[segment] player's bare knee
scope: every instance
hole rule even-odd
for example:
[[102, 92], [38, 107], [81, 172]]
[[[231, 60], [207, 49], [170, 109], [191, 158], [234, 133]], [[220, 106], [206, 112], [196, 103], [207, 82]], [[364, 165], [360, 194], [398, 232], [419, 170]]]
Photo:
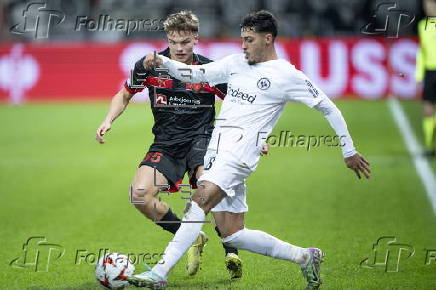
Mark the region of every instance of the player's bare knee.
[[150, 203], [151, 199], [152, 201], [154, 197], [157, 193], [157, 190], [153, 188], [142, 186], [137, 186], [133, 185], [130, 190], [131, 200], [133, 204], [145, 204]]
[[212, 183], [207, 181], [201, 181], [198, 185], [198, 189], [194, 195], [192, 199], [204, 210], [206, 214], [222, 200], [225, 195], [219, 188], [219, 187]]
[[192, 199], [192, 200], [196, 202], [201, 209], [202, 209], [207, 215], [212, 208], [213, 208], [210, 198], [206, 195], [194, 195]]

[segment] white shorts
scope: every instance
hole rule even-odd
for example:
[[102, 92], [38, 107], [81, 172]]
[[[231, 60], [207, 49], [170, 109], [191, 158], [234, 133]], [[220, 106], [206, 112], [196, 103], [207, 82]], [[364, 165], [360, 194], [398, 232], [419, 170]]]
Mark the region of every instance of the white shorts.
[[215, 212], [226, 211], [236, 213], [248, 212], [248, 206], [246, 202], [246, 189], [245, 180], [252, 172], [249, 168], [235, 157], [232, 153], [221, 151], [217, 155], [215, 150], [208, 150], [204, 158], [204, 172], [198, 181], [206, 180], [215, 184], [221, 188], [225, 192], [227, 196], [210, 211]]

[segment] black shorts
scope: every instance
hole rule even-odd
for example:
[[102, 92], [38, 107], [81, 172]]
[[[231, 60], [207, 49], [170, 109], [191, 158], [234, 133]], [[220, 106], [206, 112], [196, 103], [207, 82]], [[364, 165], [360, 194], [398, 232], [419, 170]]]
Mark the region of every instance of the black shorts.
[[180, 185], [186, 172], [189, 174], [189, 182], [192, 188], [197, 188], [197, 179], [195, 175], [197, 167], [204, 164], [204, 156], [206, 152], [210, 137], [205, 137], [201, 137], [195, 138], [185, 146], [189, 146], [188, 150], [183, 150], [183, 156], [180, 156], [180, 152], [168, 152], [168, 149], [159, 150], [159, 144], [155, 143], [150, 146], [151, 148], [140, 163], [139, 166], [146, 165], [155, 168], [165, 176], [169, 183], [170, 187], [169, 192], [176, 192], [180, 190]]
[[423, 100], [428, 101], [434, 103], [436, 102], [436, 70], [426, 70], [425, 74], [424, 83], [423, 96]]

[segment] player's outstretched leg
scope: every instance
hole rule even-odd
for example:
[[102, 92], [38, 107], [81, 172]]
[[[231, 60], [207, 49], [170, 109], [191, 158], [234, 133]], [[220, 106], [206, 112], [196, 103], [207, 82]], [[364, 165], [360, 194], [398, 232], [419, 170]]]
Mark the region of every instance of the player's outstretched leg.
[[239, 249], [244, 249], [256, 253], [279, 259], [288, 260], [300, 265], [304, 276], [307, 282], [308, 289], [317, 289], [322, 283], [320, 275], [320, 266], [323, 256], [322, 250], [315, 248], [301, 248], [280, 240], [266, 233], [261, 231], [244, 228], [222, 239], [224, 243]]
[[[156, 196], [161, 188], [154, 184], [168, 184], [168, 181], [164, 175], [155, 168], [144, 165], [137, 169], [131, 188], [131, 200], [135, 207], [147, 218], [153, 221], [163, 229], [173, 234], [175, 234], [180, 227], [181, 220], [176, 214], [172, 212], [168, 204], [159, 200]], [[208, 239], [205, 233], [201, 232], [201, 234], [192, 246], [189, 251], [187, 266], [188, 275], [195, 275], [198, 271], [200, 267], [202, 251]]]
[[135, 275], [128, 281], [136, 286], [149, 287], [161, 287], [166, 284], [167, 277], [170, 271], [194, 242], [198, 237], [207, 213], [222, 200], [225, 194], [219, 187], [209, 182], [204, 181], [199, 187], [198, 191], [194, 195], [192, 201], [188, 204], [188, 208], [181, 225], [174, 237], [165, 250], [163, 257], [152, 269], [140, 274]]

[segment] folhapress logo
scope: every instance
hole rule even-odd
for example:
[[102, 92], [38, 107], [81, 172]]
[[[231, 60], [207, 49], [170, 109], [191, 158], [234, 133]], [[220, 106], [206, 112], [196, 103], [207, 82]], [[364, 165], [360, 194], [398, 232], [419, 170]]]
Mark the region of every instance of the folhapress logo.
[[414, 247], [408, 244], [398, 243], [396, 237], [390, 236], [384, 236], [379, 238], [375, 244], [373, 244], [371, 256], [361, 261], [360, 266], [364, 268], [384, 268], [385, 272], [399, 272], [399, 267], [400, 261], [408, 259], [414, 255], [415, 251]]
[[61, 245], [57, 244], [48, 243], [44, 236], [38, 236], [36, 237], [31, 237], [23, 244], [22, 251], [22, 255], [14, 259], [10, 262], [10, 266], [20, 269], [28, 268], [32, 269], [36, 272], [48, 272], [49, 268], [49, 264], [54, 261], [58, 260], [64, 255], [65, 249]]
[[232, 96], [232, 97], [253, 103], [256, 98], [256, 95], [252, 95], [242, 92], [239, 88], [235, 89], [233, 89], [229, 84], [228, 88], [228, 92], [227, 94]]
[[388, 38], [398, 38], [401, 29], [410, 25], [414, 22], [415, 18], [415, 14], [409, 11], [397, 8], [396, 0], [392, 2], [382, 2], [378, 4], [376, 9], [373, 13], [371, 21], [361, 28], [361, 33], [369, 35], [377, 35], [384, 36]]
[[36, 39], [43, 38], [48, 38], [49, 32], [51, 26], [57, 25], [64, 21], [65, 17], [65, 13], [61, 11], [52, 9], [48, 9], [47, 3], [43, 2], [32, 2], [24, 9], [22, 14], [23, 18], [23, 21], [15, 25], [10, 28], [10, 32], [16, 34], [23, 34], [33, 32]]

